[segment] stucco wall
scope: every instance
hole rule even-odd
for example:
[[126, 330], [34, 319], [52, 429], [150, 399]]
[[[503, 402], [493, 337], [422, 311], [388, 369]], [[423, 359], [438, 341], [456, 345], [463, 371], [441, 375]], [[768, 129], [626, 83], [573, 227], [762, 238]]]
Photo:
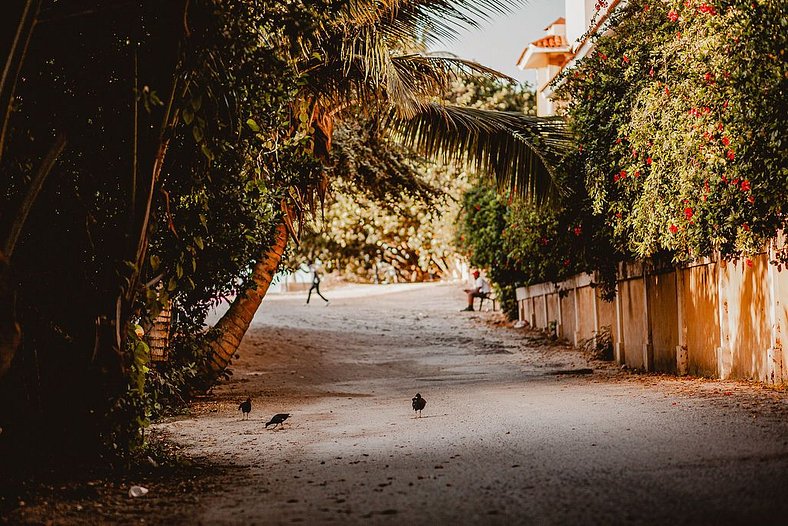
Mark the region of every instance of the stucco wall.
[[574, 343], [575, 329], [575, 304], [574, 295], [571, 291], [566, 295], [560, 299], [562, 316], [561, 323], [561, 332], [559, 335], [560, 338], [565, 339], [571, 343]]
[[645, 363], [643, 353], [643, 347], [647, 340], [647, 328], [645, 324], [645, 318], [643, 314], [645, 287], [642, 279], [632, 279], [619, 282], [618, 291], [622, 305], [622, 322], [625, 362], [629, 367], [638, 368], [645, 368]]
[[752, 266], [743, 263], [721, 262], [719, 269], [720, 288], [721, 348], [721, 377], [748, 377], [765, 380], [767, 375], [767, 356], [770, 345], [770, 320], [769, 305], [771, 301], [770, 287], [767, 286], [768, 260], [766, 254], [751, 259]]
[[686, 344], [688, 351], [688, 372], [693, 375], [714, 377], [718, 375], [717, 366], [717, 349], [719, 345], [719, 320], [717, 296], [717, 270], [715, 264], [705, 264], [679, 270], [683, 277], [685, 286], [679, 292], [684, 314], [684, 321], [683, 325], [686, 332]]
[[578, 326], [575, 328], [578, 333], [578, 342], [592, 338], [595, 330], [593, 314], [595, 295], [594, 294], [595, 289], [589, 286], [577, 288], [577, 306], [579, 315], [578, 318]]
[[[788, 270], [782, 271], [769, 263], [769, 254], [752, 257], [749, 264], [710, 260], [699, 261], [685, 268], [657, 273], [645, 263], [624, 264], [619, 268], [618, 295], [614, 302], [602, 302], [587, 275], [579, 275], [557, 285], [563, 295], [559, 320], [558, 297], [554, 284], [540, 284], [517, 290], [524, 314], [535, 311], [538, 328], [548, 328], [551, 321], [559, 321], [562, 329], [560, 336], [572, 342], [577, 329], [577, 343], [589, 338], [606, 326], [610, 326], [618, 360], [632, 367], [677, 373], [678, 349], [686, 349], [686, 372], [697, 376], [743, 378], [788, 384], [788, 352], [782, 345], [783, 334], [788, 326]], [[548, 317], [544, 316], [544, 301], [548, 302]], [[597, 315], [594, 319], [594, 301]]]
[[784, 269], [778, 270], [773, 267], [772, 274], [774, 281], [775, 297], [775, 337], [777, 346], [779, 349], [778, 354], [781, 355], [781, 372], [782, 382], [788, 383], [788, 347], [783, 340], [788, 329], [788, 270]]
[[656, 371], [676, 373], [676, 348], [678, 344], [678, 316], [677, 311], [676, 276], [675, 272], [670, 272], [648, 276], [648, 288], [649, 294], [648, 303], [651, 326], [653, 357], [653, 364]]

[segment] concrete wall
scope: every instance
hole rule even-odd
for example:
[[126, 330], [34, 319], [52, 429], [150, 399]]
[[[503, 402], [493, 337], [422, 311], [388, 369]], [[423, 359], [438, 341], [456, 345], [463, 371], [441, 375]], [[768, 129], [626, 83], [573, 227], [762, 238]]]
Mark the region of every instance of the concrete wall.
[[649, 317], [651, 321], [651, 331], [653, 354], [653, 365], [655, 370], [673, 373], [677, 373], [676, 358], [676, 348], [679, 344], [677, 327], [678, 321], [676, 285], [676, 272], [665, 273], [647, 276], [649, 295]]
[[557, 323], [558, 336], [576, 345], [594, 337], [607, 325], [611, 330], [616, 360], [633, 368], [710, 377], [752, 379], [774, 383], [788, 383], [788, 351], [782, 346], [782, 333], [788, 325], [788, 272], [768, 263], [775, 258], [773, 253], [764, 253], [744, 262], [735, 263], [718, 260], [702, 260], [678, 269], [653, 269], [648, 261], [620, 265], [615, 302], [601, 301], [590, 275], [579, 275], [558, 284], [546, 283], [517, 289], [522, 319], [541, 329], [547, 329], [553, 320]]

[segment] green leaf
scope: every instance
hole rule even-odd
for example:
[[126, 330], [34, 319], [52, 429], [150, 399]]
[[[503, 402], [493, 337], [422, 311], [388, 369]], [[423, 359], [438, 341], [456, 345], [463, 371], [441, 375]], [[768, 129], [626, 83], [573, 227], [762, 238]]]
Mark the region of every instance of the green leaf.
[[254, 132], [256, 133], [262, 131], [256, 122], [256, 121], [251, 118], [248, 118], [246, 122], [247, 126]]

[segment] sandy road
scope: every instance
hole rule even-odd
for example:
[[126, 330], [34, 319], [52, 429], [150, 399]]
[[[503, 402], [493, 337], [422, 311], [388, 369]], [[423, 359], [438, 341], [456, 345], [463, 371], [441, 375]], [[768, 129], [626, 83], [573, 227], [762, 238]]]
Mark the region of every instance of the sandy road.
[[[306, 307], [302, 296], [267, 297], [242, 346], [232, 380], [216, 389], [215, 399], [195, 406], [194, 416], [164, 422], [156, 427], [192, 452], [233, 467], [230, 474], [184, 513], [194, 522], [206, 524], [732, 524], [780, 523], [788, 520], [788, 395], [744, 384], [632, 376], [603, 368], [589, 376], [555, 376], [549, 372], [589, 366], [576, 351], [550, 346], [523, 331], [488, 325], [489, 314], [459, 313], [465, 296], [449, 284], [387, 288], [357, 287], [326, 292], [332, 303], [325, 308], [319, 299]], [[293, 413], [288, 423], [276, 431], [262, 429], [267, 418], [278, 412]], [[429, 401], [422, 418], [415, 418], [409, 401], [417, 391]], [[250, 420], [241, 420], [236, 405], [248, 395], [254, 400]]]

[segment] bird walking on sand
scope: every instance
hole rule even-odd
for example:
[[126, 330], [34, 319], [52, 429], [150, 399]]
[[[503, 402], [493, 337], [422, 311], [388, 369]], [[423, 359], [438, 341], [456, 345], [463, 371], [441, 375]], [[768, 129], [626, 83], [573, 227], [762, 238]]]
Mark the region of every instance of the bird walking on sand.
[[418, 412], [420, 418], [421, 416], [421, 412], [426, 405], [426, 401], [418, 392], [413, 399], [412, 397], [412, 404], [413, 410]]
[[242, 413], [244, 418], [248, 420], [248, 416], [251, 411], [252, 404], [251, 403], [251, 398], [247, 396], [247, 399], [243, 402], [239, 404], [238, 410], [243, 412]]
[[274, 425], [274, 428], [283, 423], [291, 415], [288, 413], [281, 413], [273, 416], [269, 422], [265, 424], [265, 428], [268, 428], [269, 425]]

